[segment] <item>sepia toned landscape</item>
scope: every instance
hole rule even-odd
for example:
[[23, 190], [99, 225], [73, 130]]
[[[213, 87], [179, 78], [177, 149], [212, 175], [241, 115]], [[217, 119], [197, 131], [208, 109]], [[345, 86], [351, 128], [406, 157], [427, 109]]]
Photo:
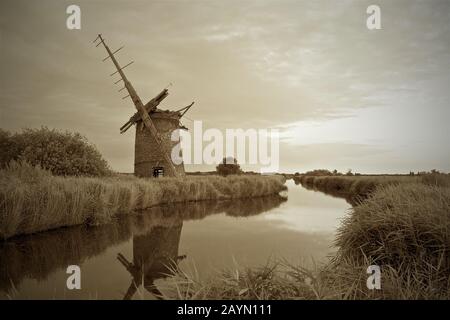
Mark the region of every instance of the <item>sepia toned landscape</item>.
[[121, 2], [81, 1], [77, 4], [48, 0], [32, 2], [7, 0], [1, 4], [0, 146], [0, 299], [5, 300], [361, 300], [450, 300], [450, 149], [447, 142], [450, 113], [450, 2], [445, 0], [417, 1], [345, 1], [334, 4], [326, 1], [139, 1]]

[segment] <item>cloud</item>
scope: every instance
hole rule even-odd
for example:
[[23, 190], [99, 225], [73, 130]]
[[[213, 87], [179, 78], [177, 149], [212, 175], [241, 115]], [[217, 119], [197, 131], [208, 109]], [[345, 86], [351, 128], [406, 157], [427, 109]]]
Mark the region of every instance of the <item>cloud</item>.
[[[388, 150], [408, 150], [393, 154], [383, 164], [384, 171], [397, 167], [398, 157], [413, 156], [414, 166], [426, 169], [431, 163], [440, 165], [442, 170], [450, 170], [443, 157], [448, 154], [440, 150], [446, 132], [450, 94], [447, 88], [450, 81], [450, 30], [448, 1], [379, 1], [382, 11], [382, 30], [371, 32], [365, 26], [366, 8], [370, 1], [248, 1], [168, 2], [78, 1], [82, 11], [82, 30], [70, 31], [65, 28], [65, 8], [71, 2], [6, 0], [1, 2], [1, 58], [0, 127], [15, 130], [24, 127], [45, 125], [82, 132], [102, 150], [115, 170], [132, 171], [133, 155], [131, 150], [126, 161], [116, 150], [130, 150], [134, 134], [119, 135], [117, 129], [135, 111], [130, 101], [124, 100], [108, 76], [113, 68], [109, 61], [102, 64], [105, 51], [91, 44], [97, 33], [102, 32], [112, 48], [126, 45], [117, 57], [122, 64], [134, 59], [134, 65], [126, 69], [127, 75], [144, 101], [148, 101], [170, 82], [175, 83], [162, 107], [174, 109], [196, 101], [187, 117], [204, 121], [206, 126], [220, 128], [261, 128], [287, 126], [286, 134], [294, 138], [287, 146], [298, 140], [294, 135], [301, 129], [301, 144], [367, 145]], [[288, 163], [295, 163], [294, 154], [284, 153]], [[427, 159], [419, 155], [425, 150], [432, 151]], [[314, 158], [320, 163], [323, 153], [318, 151]], [[191, 121], [186, 117], [183, 124], [190, 126]]]

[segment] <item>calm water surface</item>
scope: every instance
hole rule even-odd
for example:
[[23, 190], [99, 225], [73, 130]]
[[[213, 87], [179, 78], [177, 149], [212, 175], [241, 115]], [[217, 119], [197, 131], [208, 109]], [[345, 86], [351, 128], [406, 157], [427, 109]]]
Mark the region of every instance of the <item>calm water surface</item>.
[[[314, 192], [288, 181], [288, 200], [278, 196], [235, 201], [205, 202], [159, 207], [144, 212], [140, 215], [124, 217], [110, 224], [93, 228], [82, 226], [62, 229], [14, 239], [0, 244], [0, 298], [41, 299], [61, 298], [66, 299], [93, 299], [154, 298], [151, 293], [158, 293], [157, 288], [164, 280], [168, 265], [175, 261], [184, 270], [197, 273], [199, 277], [206, 278], [219, 269], [236, 266], [260, 266], [272, 258], [284, 258], [291, 262], [304, 264], [323, 261], [333, 252], [332, 242], [336, 228], [350, 206], [345, 200]], [[81, 269], [81, 290], [67, 290], [66, 285], [66, 269], [68, 265], [79, 265]], [[147, 290], [135, 288], [143, 282]]]

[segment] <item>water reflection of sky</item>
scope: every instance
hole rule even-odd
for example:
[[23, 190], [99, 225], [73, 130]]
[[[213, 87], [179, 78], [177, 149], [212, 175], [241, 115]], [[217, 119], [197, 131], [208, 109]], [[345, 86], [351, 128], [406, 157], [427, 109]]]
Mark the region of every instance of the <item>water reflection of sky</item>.
[[306, 232], [333, 233], [336, 229], [347, 210], [350, 208], [350, 205], [341, 199], [323, 195], [322, 193], [309, 191], [296, 185], [291, 181], [288, 182], [289, 192], [289, 202], [271, 211], [267, 214], [259, 216], [264, 219], [274, 222], [279, 222], [275, 226], [291, 230]]
[[257, 266], [265, 264], [270, 259], [285, 259], [294, 263], [299, 262], [305, 264], [323, 261], [334, 249], [331, 244], [340, 219], [344, 216], [350, 206], [345, 200], [328, 196], [321, 193], [307, 190], [288, 181], [288, 201], [266, 212], [254, 216], [231, 219], [223, 214], [209, 216], [200, 221], [184, 222], [180, 245], [180, 252], [186, 253], [189, 259], [183, 264], [194, 264], [199, 273], [208, 274], [211, 270], [223, 267], [231, 267], [235, 264], [247, 266]]

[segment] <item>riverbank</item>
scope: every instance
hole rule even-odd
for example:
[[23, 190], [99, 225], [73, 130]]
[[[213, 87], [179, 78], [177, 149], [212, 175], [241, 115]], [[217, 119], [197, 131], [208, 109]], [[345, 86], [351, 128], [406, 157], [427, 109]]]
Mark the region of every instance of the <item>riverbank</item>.
[[98, 225], [108, 223], [118, 215], [127, 214], [164, 204], [178, 203], [207, 200], [220, 200], [258, 197], [277, 194], [286, 189], [284, 177], [276, 176], [239, 175], [226, 177], [215, 176], [176, 178], [144, 179], [123, 175], [101, 178], [54, 176], [48, 171], [25, 164], [12, 163], [8, 168], [0, 170], [0, 238], [4, 239], [19, 235], [33, 233], [57, 228], [83, 224]]
[[[313, 270], [280, 262], [268, 262], [266, 266], [254, 269], [237, 268], [232, 270], [223, 270], [207, 281], [200, 281], [188, 272], [174, 269], [174, 275], [163, 292], [165, 298], [172, 299], [363, 299], [450, 299], [450, 190], [444, 176], [437, 179], [400, 177], [395, 181], [383, 177], [376, 182], [372, 178], [358, 177], [320, 177], [317, 182], [322, 181], [322, 186], [340, 181], [348, 186], [342, 193], [363, 195], [345, 218], [338, 230], [335, 241], [338, 251], [330, 262]], [[366, 285], [368, 276], [367, 269], [369, 265], [378, 265], [381, 269], [381, 290], [369, 290]], [[371, 190], [374, 183], [373, 191], [365, 194], [361, 190]]]
[[319, 191], [329, 195], [346, 198], [352, 205], [354, 205], [365, 199], [380, 186], [399, 185], [419, 184], [434, 185], [442, 187], [450, 187], [450, 176], [443, 174], [429, 174], [421, 176], [388, 175], [372, 176], [314, 176], [306, 175], [294, 176], [293, 179], [296, 184], [300, 184], [307, 189]]

